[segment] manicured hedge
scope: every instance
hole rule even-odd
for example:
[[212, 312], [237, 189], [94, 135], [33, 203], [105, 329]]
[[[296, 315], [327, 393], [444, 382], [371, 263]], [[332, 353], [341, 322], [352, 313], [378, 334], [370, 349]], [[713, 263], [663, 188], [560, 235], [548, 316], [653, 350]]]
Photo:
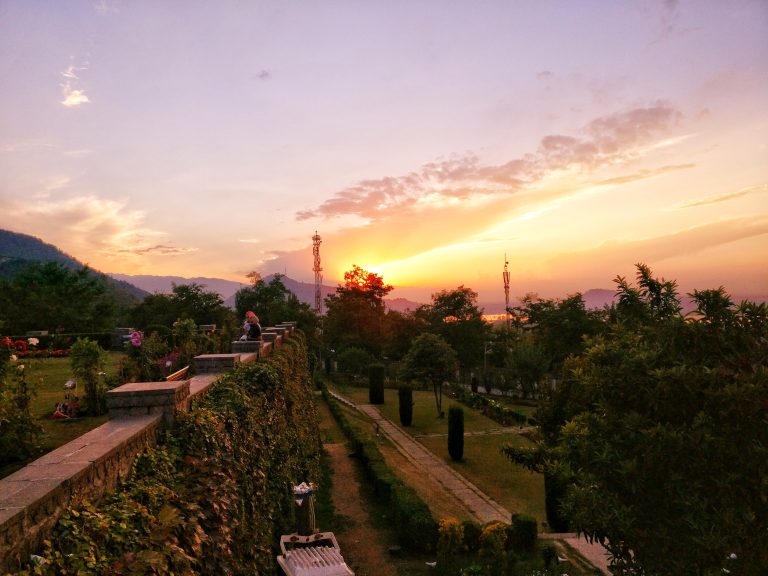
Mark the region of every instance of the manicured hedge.
[[371, 364], [369, 367], [369, 400], [371, 404], [379, 405], [384, 404], [384, 392], [385, 366], [381, 364]]
[[367, 479], [371, 483], [376, 496], [391, 512], [395, 528], [400, 544], [406, 549], [417, 552], [431, 551], [435, 549], [438, 531], [438, 525], [427, 505], [414, 490], [405, 484], [392, 472], [375, 443], [360, 436], [352, 426], [338, 403], [328, 392], [327, 387], [323, 384], [321, 389], [332, 413], [347, 437], [354, 452], [363, 464]]
[[407, 384], [403, 384], [398, 388], [399, 411], [399, 417], [401, 425], [407, 427], [412, 425], [413, 417], [413, 391], [411, 386]]
[[464, 412], [462, 408], [458, 406], [450, 406], [448, 416], [448, 450], [449, 454], [454, 461], [459, 461], [463, 458], [464, 446]]
[[484, 415], [498, 423], [506, 426], [517, 425], [522, 426], [527, 423], [530, 425], [536, 425], [536, 421], [532, 418], [516, 410], [483, 395], [477, 394], [460, 386], [453, 386], [450, 390], [450, 395], [455, 399], [469, 407], [480, 411]]

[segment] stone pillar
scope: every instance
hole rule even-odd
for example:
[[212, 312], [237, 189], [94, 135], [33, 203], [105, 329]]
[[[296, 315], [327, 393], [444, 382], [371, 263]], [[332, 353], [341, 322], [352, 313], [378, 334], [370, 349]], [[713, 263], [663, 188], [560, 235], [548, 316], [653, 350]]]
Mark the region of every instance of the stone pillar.
[[110, 419], [128, 416], [141, 416], [151, 414], [162, 414], [164, 427], [170, 427], [174, 423], [176, 410], [187, 410], [190, 391], [190, 380], [180, 380], [178, 381], [129, 383], [114, 389], [107, 391], [107, 404]]

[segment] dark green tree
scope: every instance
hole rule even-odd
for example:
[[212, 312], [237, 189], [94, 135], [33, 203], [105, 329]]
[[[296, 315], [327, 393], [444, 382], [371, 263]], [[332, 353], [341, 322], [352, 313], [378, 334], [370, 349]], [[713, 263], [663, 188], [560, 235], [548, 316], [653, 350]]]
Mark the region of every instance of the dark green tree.
[[654, 279], [648, 267], [639, 267], [639, 279], [647, 288], [639, 289], [626, 283], [620, 290], [632, 296], [631, 306], [617, 310], [610, 331], [588, 340], [585, 353], [566, 362], [567, 375], [537, 413], [545, 441], [536, 451], [506, 450], [515, 460], [554, 474], [567, 491], [561, 507], [573, 528], [605, 544], [614, 559], [613, 574], [703, 575], [723, 573], [723, 567], [735, 574], [756, 574], [768, 572], [768, 535], [764, 518], [768, 518], [768, 499], [764, 488], [768, 483], [768, 416], [765, 400], [768, 396], [768, 318], [764, 305], [744, 303], [736, 308], [723, 289], [693, 292], [698, 312], [686, 320], [680, 314], [673, 283]]
[[151, 327], [164, 327], [168, 330], [162, 331], [165, 335], [169, 334], [174, 322], [180, 319], [191, 319], [196, 325], [205, 324], [216, 324], [219, 329], [231, 326], [235, 321], [233, 314], [224, 304], [222, 298], [217, 292], [206, 290], [204, 285], [192, 283], [188, 284], [173, 284], [171, 294], [157, 293], [149, 296], [132, 310], [131, 317], [135, 328], [146, 330]]
[[52, 332], [82, 333], [110, 330], [115, 324], [117, 305], [104, 280], [86, 267], [73, 270], [57, 262], [29, 263], [11, 279], [0, 279], [0, 307], [3, 311], [5, 330], [12, 334], [22, 334], [28, 330], [45, 330]]
[[456, 352], [460, 368], [465, 373], [483, 364], [484, 345], [490, 327], [482, 320], [483, 311], [477, 305], [478, 293], [462, 285], [453, 290], [443, 290], [432, 295], [432, 304], [420, 307], [416, 312], [416, 316], [424, 320], [428, 327], [429, 331], [440, 336], [451, 345]]
[[415, 339], [402, 364], [402, 377], [407, 381], [418, 381], [426, 383], [432, 386], [434, 394], [438, 416], [442, 418], [444, 414], [442, 408], [442, 397], [443, 383], [454, 379], [458, 364], [456, 354], [452, 347], [441, 337], [430, 333], [425, 333]]
[[584, 337], [600, 333], [604, 328], [601, 312], [587, 310], [582, 295], [577, 293], [564, 299], [541, 299], [534, 295], [526, 295], [522, 300], [522, 305], [512, 310], [517, 325], [533, 333], [535, 345], [540, 353], [549, 358], [544, 363], [550, 365], [551, 371], [557, 374], [565, 359], [570, 355], [578, 355], [584, 351]]

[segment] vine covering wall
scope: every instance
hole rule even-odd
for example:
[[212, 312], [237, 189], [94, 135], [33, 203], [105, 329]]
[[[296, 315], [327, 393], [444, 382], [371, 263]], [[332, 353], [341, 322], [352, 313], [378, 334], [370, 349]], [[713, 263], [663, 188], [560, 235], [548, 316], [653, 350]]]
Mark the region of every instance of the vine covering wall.
[[304, 481], [317, 482], [320, 472], [319, 460], [321, 447], [317, 412], [312, 393], [305, 342], [300, 335], [285, 343], [279, 351], [263, 361], [243, 365], [221, 377], [190, 411], [178, 415], [176, 426], [157, 447], [138, 457], [126, 482], [96, 505], [82, 500], [65, 512], [36, 558], [20, 574], [96, 573], [101, 574], [272, 574], [275, 570], [275, 548], [280, 535], [294, 531], [294, 508], [291, 486]]

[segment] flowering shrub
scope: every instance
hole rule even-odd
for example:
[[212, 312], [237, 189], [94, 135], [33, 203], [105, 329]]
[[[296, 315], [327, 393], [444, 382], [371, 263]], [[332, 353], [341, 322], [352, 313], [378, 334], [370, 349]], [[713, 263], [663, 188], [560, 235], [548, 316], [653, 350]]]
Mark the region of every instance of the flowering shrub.
[[437, 567], [440, 575], [449, 575], [458, 574], [459, 566], [457, 562], [465, 551], [464, 540], [464, 527], [459, 521], [453, 518], [439, 520], [437, 552]]
[[93, 415], [98, 415], [106, 412], [106, 389], [100, 378], [105, 362], [105, 352], [96, 342], [86, 339], [78, 339], [72, 349], [70, 360], [73, 373], [79, 382], [84, 383], [86, 407], [87, 412]]
[[501, 522], [491, 522], [483, 527], [480, 537], [480, 548], [479, 553], [484, 573], [488, 576], [499, 576], [507, 573], [514, 563], [514, 556], [506, 551], [507, 531], [507, 525]]
[[11, 355], [8, 347], [0, 349], [0, 465], [20, 460], [24, 460], [36, 451], [42, 430], [32, 417], [30, 408], [33, 393], [26, 380], [26, 365], [18, 363], [17, 355]]
[[55, 358], [68, 357], [72, 350], [68, 348], [66, 349], [28, 349], [24, 352], [18, 352], [17, 355], [21, 358]]

